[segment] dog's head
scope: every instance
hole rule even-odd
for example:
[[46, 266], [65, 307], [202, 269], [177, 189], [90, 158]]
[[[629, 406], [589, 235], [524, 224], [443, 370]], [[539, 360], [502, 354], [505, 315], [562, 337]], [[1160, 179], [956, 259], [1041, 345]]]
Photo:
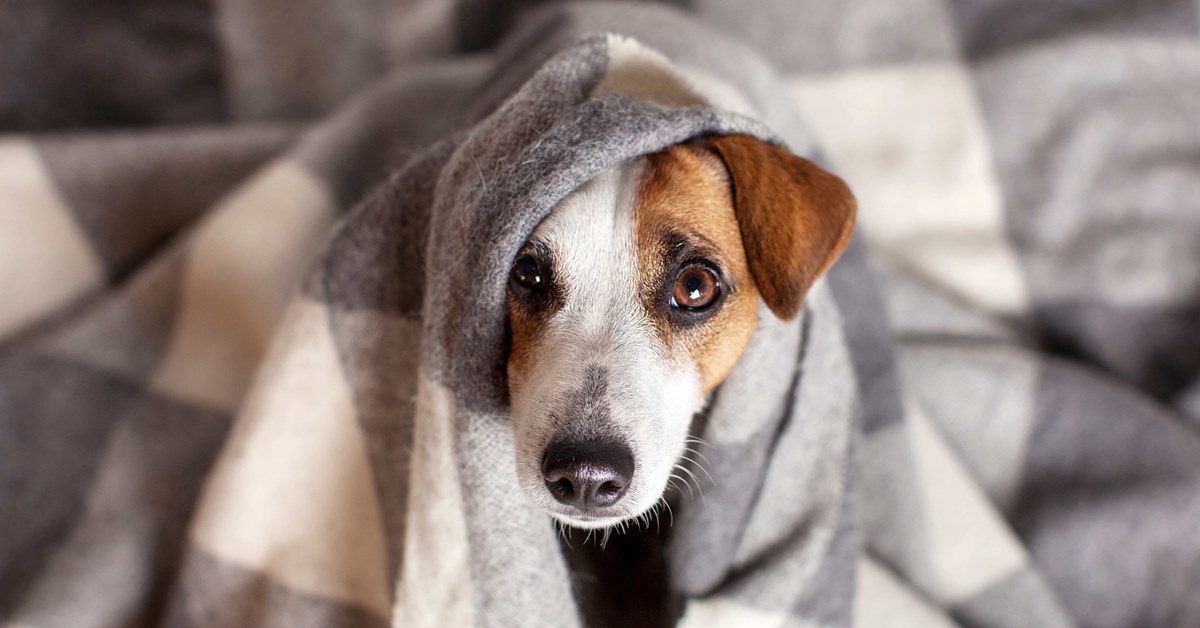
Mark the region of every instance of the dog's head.
[[794, 318], [811, 283], [827, 270], [848, 242], [854, 219], [854, 200], [843, 181], [803, 159], [747, 135], [707, 137], [624, 163], [597, 176], [562, 201], [538, 227], [513, 262], [507, 297], [512, 345], [507, 367], [520, 483], [535, 503], [560, 521], [581, 528], [605, 528], [645, 512], [659, 500], [684, 449], [692, 418], [735, 365], [757, 327], [760, 298], [778, 318]]

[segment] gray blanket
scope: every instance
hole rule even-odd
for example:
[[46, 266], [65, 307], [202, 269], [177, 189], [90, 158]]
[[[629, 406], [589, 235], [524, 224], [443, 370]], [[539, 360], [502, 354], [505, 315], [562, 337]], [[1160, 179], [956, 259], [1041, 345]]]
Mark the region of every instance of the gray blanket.
[[[198, 3], [174, 0], [119, 15], [67, 2], [28, 3], [0, 16], [0, 85], [0, 123], [13, 134], [0, 137], [0, 620], [7, 626], [505, 626], [640, 625], [729, 626], [1200, 626], [1200, 12], [1193, 2], [1118, 4], [942, 2], [693, 3], [684, 11], [657, 5], [591, 3], [526, 11], [500, 3]], [[845, 256], [810, 294], [799, 320], [782, 323], [765, 310], [750, 347], [705, 411], [683, 504], [600, 542], [558, 529], [519, 492], [506, 413], [504, 284], [511, 258], [534, 227], [568, 192], [612, 164], [703, 134], [745, 132], [819, 159], [848, 180], [860, 200], [860, 230]], [[602, 580], [649, 596], [601, 597]], [[35, 132], [116, 124], [120, 131]]]

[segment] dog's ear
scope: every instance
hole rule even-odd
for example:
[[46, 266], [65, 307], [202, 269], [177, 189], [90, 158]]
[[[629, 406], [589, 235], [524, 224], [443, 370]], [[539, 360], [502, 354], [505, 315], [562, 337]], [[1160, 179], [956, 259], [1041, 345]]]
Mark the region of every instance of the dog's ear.
[[856, 201], [845, 183], [808, 160], [794, 155], [786, 150], [745, 134], [706, 137], [704, 143], [710, 146], [723, 161], [731, 177], [734, 207], [750, 271], [764, 301], [774, 314], [783, 319], [792, 319], [799, 311], [804, 297], [814, 281], [832, 265], [848, 243], [855, 222]]

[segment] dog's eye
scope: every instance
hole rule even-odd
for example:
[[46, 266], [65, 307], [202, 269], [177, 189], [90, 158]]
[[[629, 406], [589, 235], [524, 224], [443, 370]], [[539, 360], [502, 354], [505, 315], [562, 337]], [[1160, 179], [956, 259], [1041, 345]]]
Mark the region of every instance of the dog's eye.
[[671, 306], [689, 310], [702, 310], [715, 302], [720, 293], [721, 288], [719, 280], [713, 271], [702, 266], [691, 266], [683, 269], [678, 276], [671, 297]]
[[516, 259], [512, 267], [511, 276], [514, 281], [525, 288], [531, 289], [537, 289], [543, 286], [545, 279], [543, 271], [537, 259], [530, 255], [522, 255]]

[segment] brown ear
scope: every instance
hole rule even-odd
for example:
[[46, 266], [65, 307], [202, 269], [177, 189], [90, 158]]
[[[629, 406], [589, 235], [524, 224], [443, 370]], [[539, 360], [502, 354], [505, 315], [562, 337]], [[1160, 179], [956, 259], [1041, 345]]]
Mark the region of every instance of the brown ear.
[[791, 319], [799, 312], [803, 298], [815, 280], [833, 264], [848, 243], [855, 221], [856, 201], [842, 179], [823, 170], [810, 161], [792, 154], [787, 150], [746, 135], [711, 136], [707, 140], [724, 162], [731, 177], [735, 213], [740, 229], [750, 271], [764, 301], [774, 314], [783, 319]]

